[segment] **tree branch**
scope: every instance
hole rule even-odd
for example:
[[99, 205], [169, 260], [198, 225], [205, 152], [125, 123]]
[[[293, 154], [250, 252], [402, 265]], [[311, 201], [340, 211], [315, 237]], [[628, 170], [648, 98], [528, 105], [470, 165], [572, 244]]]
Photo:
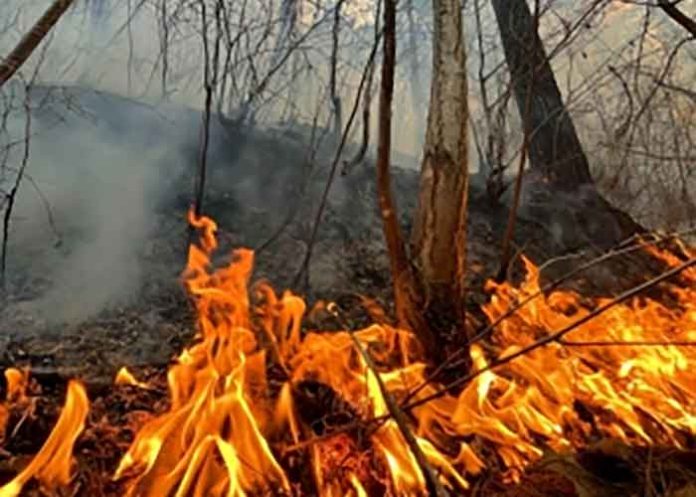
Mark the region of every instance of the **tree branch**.
[[0, 88], [4, 85], [26, 61], [31, 55], [48, 33], [72, 4], [74, 0], [55, 0], [33, 27], [20, 41], [14, 49], [4, 60], [0, 67]]
[[675, 6], [679, 3], [672, 0], [658, 0], [659, 7], [671, 18], [689, 32], [692, 36], [696, 37], [696, 21], [690, 18]]

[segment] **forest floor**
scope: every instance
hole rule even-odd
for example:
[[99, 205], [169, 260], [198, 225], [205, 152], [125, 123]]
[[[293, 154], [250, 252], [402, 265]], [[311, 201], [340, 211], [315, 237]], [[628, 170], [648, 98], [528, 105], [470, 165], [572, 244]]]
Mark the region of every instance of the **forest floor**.
[[[181, 190], [159, 206], [154, 231], [139, 256], [144, 278], [131, 299], [80, 322], [62, 323], [36, 316], [34, 303], [43, 288], [54, 283], [41, 276], [17, 274], [0, 309], [0, 367], [30, 367], [38, 389], [33, 414], [27, 421], [21, 412], [13, 412], [15, 431], [0, 447], [0, 482], [10, 478], [41, 446], [56, 419], [68, 379], [80, 378], [87, 384], [91, 405], [87, 426], [76, 447], [78, 474], [72, 496], [120, 496], [122, 489], [109, 478], [142, 420], [167, 408], [166, 367], [194, 336], [195, 318], [178, 276], [184, 265], [187, 229], [184, 223], [188, 182], [183, 180]], [[687, 497], [696, 495], [696, 441], [690, 450], [678, 451], [666, 448], [632, 449], [613, 441], [601, 441], [580, 453], [565, 455], [549, 454], [529, 468], [519, 483], [504, 483], [494, 467], [476, 480], [471, 495], [509, 497], [569, 496]], [[320, 299], [337, 301], [345, 310], [351, 325], [358, 327], [370, 322], [354, 295], [371, 296], [389, 311], [389, 277], [370, 171], [367, 167], [351, 185], [352, 204], [330, 203], [315, 248], [308, 285], [302, 291], [311, 305]], [[607, 212], [584, 205], [570, 205], [565, 198], [532, 185], [521, 214], [515, 239], [517, 254], [523, 253], [538, 264], [549, 263], [541, 275], [550, 282], [618, 244], [615, 234], [596, 244], [577, 222], [578, 216], [593, 218], [602, 225]], [[505, 202], [493, 203], [486, 196], [484, 186], [474, 181], [470, 202], [470, 306], [481, 323], [485, 320], [478, 307], [488, 299], [482, 284], [497, 272], [498, 250], [509, 211]], [[220, 223], [221, 253], [237, 245], [259, 246], [278, 230], [277, 213], [246, 207], [228, 195], [221, 181], [213, 181], [207, 193], [207, 212]], [[318, 202], [315, 194], [257, 259], [257, 277], [268, 278], [278, 291], [291, 285], [296, 277], [305, 250], [307, 225]], [[587, 296], [613, 296], [661, 271], [661, 263], [642, 253], [631, 253], [596, 266], [566, 281], [562, 286], [578, 290]], [[404, 213], [412, 212], [416, 196], [417, 174], [397, 169], [394, 180]], [[113, 385], [114, 374], [123, 365], [153, 386], [149, 391]], [[280, 165], [289, 153], [278, 146], [271, 157], [259, 157], [258, 176], [276, 174], [269, 164]], [[320, 191], [326, 176], [318, 175], [308, 191]], [[308, 322], [307, 327], [325, 326], [323, 322]], [[519, 262], [510, 277], [519, 278]], [[29, 488], [24, 495], [40, 495]], [[257, 136], [252, 142], [272, 139]], [[251, 143], [252, 148], [263, 148], [263, 144]]]

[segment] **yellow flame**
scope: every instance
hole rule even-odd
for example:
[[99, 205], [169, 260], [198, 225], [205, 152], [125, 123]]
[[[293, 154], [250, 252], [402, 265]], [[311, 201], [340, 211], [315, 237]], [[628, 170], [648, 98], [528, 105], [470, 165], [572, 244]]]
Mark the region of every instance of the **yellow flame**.
[[0, 489], [0, 497], [15, 497], [19, 495], [24, 485], [32, 478], [37, 479], [45, 490], [52, 491], [69, 483], [72, 458], [72, 449], [77, 438], [82, 431], [89, 408], [89, 402], [84, 388], [79, 382], [72, 380], [68, 385], [66, 401], [56, 424], [42, 448], [29, 465], [10, 482]]
[[115, 385], [127, 385], [132, 386], [143, 389], [150, 389], [150, 387], [147, 383], [137, 380], [133, 375], [126, 367], [122, 367], [118, 371], [114, 381]]

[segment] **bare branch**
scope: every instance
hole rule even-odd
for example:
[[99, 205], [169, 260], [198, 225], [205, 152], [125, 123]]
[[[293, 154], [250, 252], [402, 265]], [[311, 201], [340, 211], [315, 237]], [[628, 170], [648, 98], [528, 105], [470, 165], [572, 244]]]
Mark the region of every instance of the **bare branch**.
[[54, 2], [28, 33], [23, 37], [13, 51], [8, 55], [0, 66], [0, 88], [4, 85], [26, 61], [62, 16], [73, 3], [73, 0], [55, 0]]

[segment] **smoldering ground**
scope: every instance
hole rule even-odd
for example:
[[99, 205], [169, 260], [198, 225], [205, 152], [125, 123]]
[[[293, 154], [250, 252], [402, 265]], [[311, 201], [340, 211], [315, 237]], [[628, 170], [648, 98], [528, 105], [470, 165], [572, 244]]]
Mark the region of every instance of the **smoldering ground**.
[[[79, 87], [37, 86], [30, 91], [31, 119], [26, 175], [20, 186], [10, 222], [7, 267], [11, 298], [26, 312], [48, 322], [78, 322], [96, 315], [103, 310], [128, 304], [139, 297], [139, 289], [153, 278], [167, 277], [174, 283], [184, 263], [186, 211], [192, 202], [194, 181], [199, 163], [201, 112], [176, 105], [151, 105], [113, 95]], [[313, 151], [304, 132], [289, 135], [282, 129], [229, 129], [214, 114], [209, 134], [205, 212], [213, 216], [225, 232], [233, 235], [232, 245], [258, 247], [289, 223], [283, 234], [291, 239], [306, 238], [322, 195], [333, 159], [333, 147], [325, 140]], [[380, 228], [373, 191], [373, 172], [368, 161], [334, 182], [319, 239], [344, 240], [378, 236]], [[23, 160], [26, 117], [23, 90], [15, 85], [10, 90], [17, 103], [2, 139], [9, 150], [3, 187], [10, 187]], [[166, 275], [152, 273], [156, 270], [145, 260], [154, 243], [171, 245]], [[402, 205], [407, 208], [415, 197], [416, 175], [411, 175], [407, 181], [410, 193]], [[297, 259], [293, 264], [300, 264], [302, 242], [297, 242]], [[329, 273], [322, 275], [326, 288], [332, 285]], [[346, 156], [355, 153], [349, 145]], [[279, 277], [281, 285], [291, 283]]]

